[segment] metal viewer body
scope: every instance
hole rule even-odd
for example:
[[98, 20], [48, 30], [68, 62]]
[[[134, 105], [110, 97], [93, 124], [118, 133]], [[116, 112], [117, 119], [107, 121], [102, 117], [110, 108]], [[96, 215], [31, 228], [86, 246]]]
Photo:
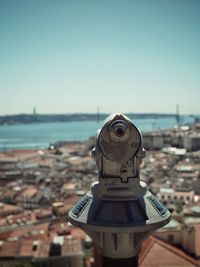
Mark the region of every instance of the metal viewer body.
[[91, 189], [70, 211], [68, 216], [71, 223], [79, 227], [89, 235], [98, 245], [100, 249], [100, 254], [104, 257], [116, 259], [125, 259], [135, 257], [139, 254], [142, 242], [157, 229], [167, 224], [170, 219], [170, 212], [148, 191], [145, 183], [140, 181], [140, 165], [145, 154], [143, 148], [142, 135], [135, 125], [125, 116], [121, 114], [113, 114], [108, 117], [103, 126], [97, 133], [95, 149], [93, 151], [93, 156], [96, 161], [99, 172], [99, 180], [91, 185]]

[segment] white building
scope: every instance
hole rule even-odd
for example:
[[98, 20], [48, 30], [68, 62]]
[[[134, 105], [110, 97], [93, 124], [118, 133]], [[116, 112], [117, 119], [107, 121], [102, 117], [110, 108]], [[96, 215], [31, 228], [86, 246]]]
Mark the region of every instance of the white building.
[[194, 198], [194, 191], [190, 188], [184, 189], [179, 188], [181, 189], [165, 188], [160, 188], [160, 192], [158, 194], [158, 198], [161, 199], [162, 202], [171, 203], [175, 203], [181, 201], [179, 202], [185, 203], [192, 202]]
[[163, 136], [157, 133], [144, 133], [143, 136], [143, 140], [144, 148], [148, 150], [160, 149], [162, 148], [164, 143], [163, 140]]
[[183, 144], [184, 148], [185, 148], [189, 151], [195, 151], [200, 150], [200, 134], [195, 134], [191, 135], [185, 135], [183, 138]]

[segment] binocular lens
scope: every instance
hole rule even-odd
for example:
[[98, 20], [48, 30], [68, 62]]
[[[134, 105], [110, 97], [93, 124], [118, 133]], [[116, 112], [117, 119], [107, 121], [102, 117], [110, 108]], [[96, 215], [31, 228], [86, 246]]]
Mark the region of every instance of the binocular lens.
[[122, 120], [117, 120], [113, 122], [112, 122], [109, 128], [109, 131], [111, 138], [119, 138], [119, 139], [124, 137], [124, 136], [128, 137], [129, 133], [130, 133], [129, 126], [127, 122]]
[[124, 131], [123, 127], [119, 126], [115, 128], [118, 128], [116, 129], [115, 130], [115, 134], [120, 137], [122, 137], [125, 133], [125, 129]]

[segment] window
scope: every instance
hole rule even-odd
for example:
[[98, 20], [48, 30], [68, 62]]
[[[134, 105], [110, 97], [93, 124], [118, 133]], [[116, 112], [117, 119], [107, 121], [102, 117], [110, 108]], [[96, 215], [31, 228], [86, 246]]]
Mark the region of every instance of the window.
[[168, 234], [168, 241], [169, 243], [173, 243], [174, 241], [174, 235], [170, 234], [169, 236]]

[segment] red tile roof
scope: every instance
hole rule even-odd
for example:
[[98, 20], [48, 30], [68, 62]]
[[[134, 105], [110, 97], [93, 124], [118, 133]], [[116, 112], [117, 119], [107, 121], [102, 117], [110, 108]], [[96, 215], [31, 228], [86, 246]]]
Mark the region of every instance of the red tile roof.
[[[37, 258], [44, 257], [48, 257], [49, 253], [50, 244], [50, 240], [46, 238], [42, 239], [34, 240], [22, 240], [18, 254], [19, 257], [32, 257]], [[35, 243], [37, 243], [37, 248], [35, 249], [33, 249]]]
[[1, 232], [0, 235], [0, 240], [7, 240], [10, 236], [12, 232], [10, 231], [6, 232]]
[[77, 254], [82, 254], [82, 248], [80, 240], [74, 239], [70, 236], [66, 236], [65, 238], [64, 236], [64, 243], [62, 247], [62, 253], [63, 257], [65, 255], [70, 255], [68, 256], [72, 255]]
[[38, 232], [43, 231], [45, 233], [49, 232], [48, 231], [48, 222], [44, 222], [46, 223], [42, 223], [37, 225], [28, 225], [15, 229], [10, 233], [10, 237], [21, 237], [28, 236], [28, 235], [32, 236], [31, 232], [32, 234], [33, 230], [36, 234], [37, 230]]
[[49, 239], [45, 239], [47, 240], [40, 240], [41, 242], [40, 247], [38, 251], [37, 257], [39, 258], [48, 257], [49, 253], [50, 246], [50, 242]]
[[35, 255], [36, 253], [37, 252], [32, 250], [33, 244], [34, 241], [32, 240], [23, 240], [20, 245], [19, 252], [18, 250], [18, 255], [16, 256], [23, 257], [31, 257]]
[[7, 241], [5, 242], [3, 241], [0, 245], [0, 257], [15, 257], [17, 253], [19, 243], [17, 242], [11, 242]]
[[36, 187], [30, 186], [28, 187], [18, 195], [20, 195], [20, 197], [32, 198], [37, 194], [38, 190]]
[[153, 237], [151, 237], [144, 241], [142, 246], [142, 250], [139, 257], [139, 266], [142, 267], [195, 267], [199, 266], [197, 261], [191, 257], [189, 256], [181, 250], [164, 242]]
[[0, 203], [0, 216], [3, 216], [14, 213], [18, 213], [22, 212], [22, 208], [16, 205], [15, 205]]
[[195, 226], [194, 224], [195, 234], [195, 255], [200, 256], [200, 224], [196, 224]]
[[72, 227], [71, 229], [71, 233], [72, 237], [76, 239], [85, 240], [87, 235], [80, 229], [76, 227]]
[[63, 189], [66, 190], [75, 190], [76, 188], [76, 184], [74, 183], [67, 183], [63, 184]]

